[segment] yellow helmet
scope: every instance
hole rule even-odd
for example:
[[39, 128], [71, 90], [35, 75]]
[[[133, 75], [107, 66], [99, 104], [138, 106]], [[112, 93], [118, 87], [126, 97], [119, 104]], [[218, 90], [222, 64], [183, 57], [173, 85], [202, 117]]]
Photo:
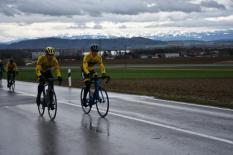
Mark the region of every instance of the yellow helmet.
[[46, 47], [45, 49], [45, 53], [49, 55], [54, 55], [55, 53], [55, 49], [52, 47]]

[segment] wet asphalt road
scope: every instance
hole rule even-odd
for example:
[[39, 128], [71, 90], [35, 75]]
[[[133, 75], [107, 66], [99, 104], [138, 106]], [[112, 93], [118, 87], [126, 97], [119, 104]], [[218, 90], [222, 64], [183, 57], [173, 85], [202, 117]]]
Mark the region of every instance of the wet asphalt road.
[[110, 101], [110, 114], [104, 119], [99, 117], [94, 108], [89, 115], [84, 115], [80, 106], [79, 96], [80, 90], [61, 87], [55, 87], [58, 99], [58, 111], [57, 116], [54, 122], [50, 122], [47, 111], [43, 117], [39, 117], [35, 100], [37, 84], [16, 81], [16, 93], [11, 93], [6, 88], [6, 83], [4, 80], [0, 88], [0, 155], [79, 155], [133, 155], [161, 155], [171, 154], [174, 155], [211, 155], [215, 154], [224, 155], [232, 155], [233, 149], [233, 110], [227, 110], [221, 109], [169, 101], [154, 99], [150, 97], [113, 93], [109, 93]]

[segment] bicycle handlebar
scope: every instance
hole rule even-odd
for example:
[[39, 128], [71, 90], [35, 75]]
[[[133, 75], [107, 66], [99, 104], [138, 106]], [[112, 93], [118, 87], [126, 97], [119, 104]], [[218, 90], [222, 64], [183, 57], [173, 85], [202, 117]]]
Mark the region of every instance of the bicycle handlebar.
[[63, 82], [58, 80], [58, 78], [49, 78], [44, 80], [48, 82], [59, 81], [59, 84], [60, 86], [61, 84]]
[[110, 76], [96, 76], [98, 77], [93, 77], [92, 76], [91, 81], [95, 81], [99, 79], [104, 79], [102, 80], [106, 79], [106, 82], [104, 83], [108, 83], [110, 80], [111, 79]]
[[58, 81], [58, 78], [47, 78], [49, 79], [45, 79], [45, 81]]

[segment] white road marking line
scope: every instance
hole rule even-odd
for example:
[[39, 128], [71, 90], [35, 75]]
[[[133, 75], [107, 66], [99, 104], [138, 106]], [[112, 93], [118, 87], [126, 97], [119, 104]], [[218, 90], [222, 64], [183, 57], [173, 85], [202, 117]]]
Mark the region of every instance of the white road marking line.
[[152, 99], [156, 101], [157, 100], [157, 101], [161, 101], [171, 103], [175, 103], [183, 105], [187, 105], [196, 107], [200, 107], [213, 109], [227, 111], [233, 112], [233, 110], [228, 108], [212, 107], [214, 106], [202, 105], [195, 104], [184, 102], [173, 101], [167, 100], [157, 99]]
[[[189, 111], [199, 113], [211, 115], [216, 116], [224, 117], [229, 118], [233, 118], [233, 113], [232, 114], [228, 113], [220, 113], [216, 111], [210, 111], [206, 109], [192, 109], [188, 107], [183, 107], [174, 105], [166, 104], [159, 103], [153, 102], [144, 101], [140, 100], [128, 99], [124, 99], [123, 97], [119, 99], [122, 100], [126, 100], [124, 101], [134, 102], [136, 103], [148, 105], [155, 106], [163, 107], [168, 108], [179, 110]], [[232, 112], [233, 112], [233, 111], [230, 111]]]
[[[222, 142], [233, 145], [233, 141], [230, 140], [217, 137], [204, 134], [192, 131], [179, 128], [172, 126], [159, 123], [156, 123], [151, 121], [145, 120], [138, 118], [133, 117], [122, 114], [115, 113], [113, 112], [109, 112], [109, 114], [123, 118], [125, 118], [131, 120], [137, 121], [143, 123], [144, 123], [155, 126], [162, 127], [164, 128], [173, 130], [185, 133], [191, 135], [197, 136], [209, 139], [217, 141]], [[78, 105], [70, 103], [63, 101], [59, 101], [59, 103], [61, 103], [72, 106], [79, 107], [81, 108], [81, 105]], [[19, 92], [26, 95], [27, 96], [31, 96], [35, 97], [36, 95], [31, 94], [23, 92], [17, 91]], [[92, 109], [95, 111], [96, 111], [96, 109]]]
[[[152, 125], [161, 127], [177, 131], [192, 135], [201, 137], [209, 139], [218, 141], [226, 143], [233, 145], [233, 141], [225, 139], [212, 136], [191, 131], [179, 128], [172, 126], [159, 123], [157, 123], [150, 121], [145, 120], [133, 117], [122, 114], [115, 113], [113, 112], [109, 112], [109, 114], [120, 117], [125, 118], [127, 119], [136, 121]], [[82, 107], [79, 105], [74, 104], [62, 101], [59, 103], [61, 103], [77, 107], [81, 107], [80, 108]], [[92, 109], [95, 111], [96, 111], [96, 109]]]

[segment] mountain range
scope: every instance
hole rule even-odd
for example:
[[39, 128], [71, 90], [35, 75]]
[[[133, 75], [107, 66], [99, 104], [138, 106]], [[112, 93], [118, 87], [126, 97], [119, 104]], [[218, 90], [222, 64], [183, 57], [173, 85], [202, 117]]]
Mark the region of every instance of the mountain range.
[[140, 37], [128, 38], [120, 38], [100, 39], [69, 39], [57, 38], [51, 37], [53, 38], [43, 38], [37, 39], [25, 40], [8, 44], [0, 44], [0, 49], [36, 49], [43, 48], [47, 46], [52, 46], [56, 48], [67, 48], [65, 49], [73, 48], [84, 49], [88, 49], [92, 43], [96, 43], [99, 44], [102, 49], [124, 49], [141, 48], [145, 48], [149, 46], [160, 45], [166, 44], [166, 42], [149, 39]]
[[72, 36], [66, 35], [54, 37], [33, 39], [22, 40], [13, 42], [5, 43], [0, 43], [0, 49], [36, 49], [43, 48], [47, 46], [52, 46], [56, 48], [63, 48], [70, 49], [68, 48], [88, 49], [92, 43], [96, 43], [100, 45], [102, 49], [123, 49], [146, 48], [159, 47], [161, 48], [174, 46], [191, 47], [233, 47], [233, 30], [228, 31], [221, 31], [209, 33], [197, 33], [175, 34], [171, 35], [167, 34], [153, 35], [148, 36], [127, 38], [125, 37], [108, 36], [102, 35], [88, 35]]

